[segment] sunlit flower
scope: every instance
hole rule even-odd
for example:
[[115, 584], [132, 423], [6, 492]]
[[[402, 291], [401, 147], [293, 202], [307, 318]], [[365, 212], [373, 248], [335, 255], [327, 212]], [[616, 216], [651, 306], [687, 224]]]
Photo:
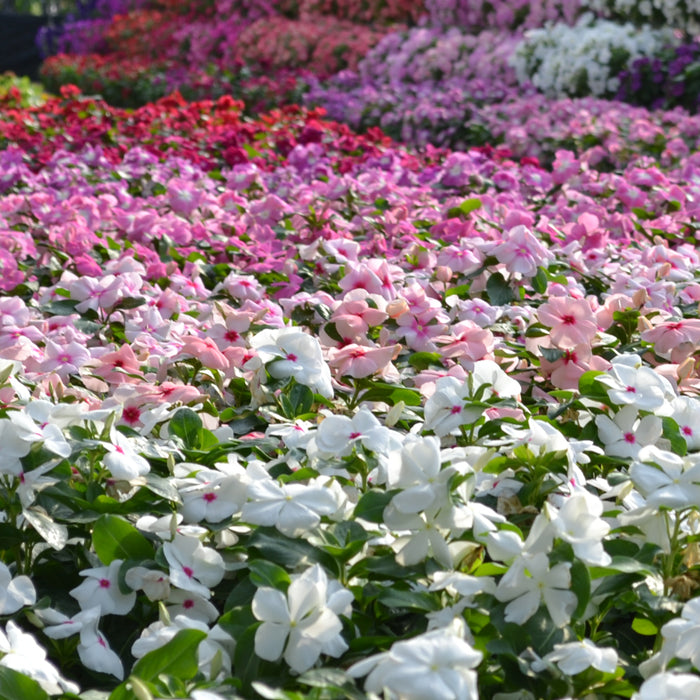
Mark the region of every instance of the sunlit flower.
[[348, 648], [341, 635], [342, 625], [339, 615], [349, 613], [349, 607], [353, 597], [349, 591], [328, 580], [324, 570], [317, 564], [293, 579], [285, 595], [276, 589], [265, 587], [259, 588], [253, 599], [252, 608], [254, 616], [263, 623], [255, 633], [255, 653], [264, 660], [275, 661], [282, 657], [293, 670], [300, 673], [312, 667], [323, 653], [337, 658]]
[[482, 653], [474, 649], [465, 640], [438, 629], [408, 640], [395, 642], [389, 651], [372, 656], [351, 666], [348, 673], [355, 677], [367, 676], [363, 685], [367, 692], [380, 694], [385, 690], [401, 700], [476, 700], [478, 696], [476, 667], [481, 662]]

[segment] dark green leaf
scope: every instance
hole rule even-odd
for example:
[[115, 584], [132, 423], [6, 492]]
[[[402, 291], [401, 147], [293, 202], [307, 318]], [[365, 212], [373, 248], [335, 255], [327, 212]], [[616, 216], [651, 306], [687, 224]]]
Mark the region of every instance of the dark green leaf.
[[93, 545], [98, 556], [104, 565], [108, 565], [115, 560], [121, 560], [132, 559], [137, 561], [152, 558], [154, 554], [153, 546], [135, 527], [126, 520], [116, 515], [102, 515], [95, 523], [93, 531]]
[[496, 306], [502, 306], [511, 303], [515, 297], [512, 289], [508, 284], [504, 277], [499, 271], [491, 274], [488, 278], [486, 288], [490, 303]]
[[168, 432], [171, 436], [175, 436], [179, 437], [187, 448], [192, 449], [198, 448], [200, 444], [200, 432], [202, 429], [202, 420], [196, 412], [189, 408], [184, 407], [178, 409], [173, 416], [168, 426]]
[[375, 523], [382, 523], [384, 510], [393, 497], [396, 491], [371, 490], [363, 494], [354, 510], [354, 518], [360, 518]]
[[257, 587], [270, 587], [284, 591], [290, 585], [290, 577], [286, 570], [279, 566], [269, 561], [262, 559], [249, 561], [250, 577], [250, 581]]
[[201, 641], [207, 637], [206, 633], [196, 629], [185, 629], [179, 631], [172, 639], [163, 646], [148, 653], [135, 664], [131, 674], [147, 682], [156, 680], [159, 675], [171, 675], [179, 679], [188, 680], [193, 678], [199, 670], [198, 655], [198, 648]]
[[4, 666], [0, 666], [0, 698], [8, 700], [48, 700], [49, 696], [42, 688], [37, 681], [13, 669]]

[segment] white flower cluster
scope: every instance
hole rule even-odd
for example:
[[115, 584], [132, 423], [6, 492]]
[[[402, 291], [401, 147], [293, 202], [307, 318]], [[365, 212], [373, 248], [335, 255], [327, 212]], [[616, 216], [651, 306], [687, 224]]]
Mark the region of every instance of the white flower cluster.
[[588, 5], [589, 9], [609, 17], [637, 23], [653, 24], [657, 26], [668, 26], [681, 29], [693, 35], [700, 31], [700, 0], [589, 0]]
[[655, 55], [666, 45], [677, 43], [677, 39], [671, 29], [654, 29], [648, 26], [636, 27], [630, 23], [622, 25], [608, 20], [594, 20], [591, 15], [584, 15], [574, 27], [560, 24], [527, 31], [523, 40], [516, 49], [511, 59], [511, 64], [515, 69], [520, 85], [530, 82], [539, 90], [552, 97], [593, 95], [598, 96], [613, 96], [619, 87], [618, 73], [638, 57]]

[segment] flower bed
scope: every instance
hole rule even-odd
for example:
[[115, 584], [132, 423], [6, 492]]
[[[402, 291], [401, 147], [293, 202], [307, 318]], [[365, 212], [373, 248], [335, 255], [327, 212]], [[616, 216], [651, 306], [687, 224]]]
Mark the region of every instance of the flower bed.
[[482, 106], [490, 128], [515, 147], [411, 152], [372, 129], [363, 137], [317, 113], [291, 108], [249, 119], [231, 98], [187, 104], [176, 96], [127, 112], [67, 89], [42, 107], [0, 110], [0, 333], [1, 537], [4, 631], [0, 630], [0, 687], [6, 696], [34, 698], [91, 691], [94, 698], [357, 698], [373, 693], [408, 699], [497, 697], [684, 697], [698, 687], [697, 633], [700, 369], [700, 283], [698, 279], [696, 119], [590, 100], [532, 101], [520, 142], [508, 127], [526, 102]]

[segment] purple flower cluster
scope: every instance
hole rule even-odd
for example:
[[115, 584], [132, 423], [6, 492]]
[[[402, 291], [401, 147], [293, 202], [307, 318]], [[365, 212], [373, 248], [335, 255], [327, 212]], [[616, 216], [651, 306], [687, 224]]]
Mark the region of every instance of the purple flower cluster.
[[700, 104], [700, 43], [694, 41], [675, 47], [667, 47], [659, 54], [652, 58], [643, 57], [636, 60], [618, 76], [621, 83], [616, 98], [625, 102], [657, 108], [669, 109], [680, 106], [694, 113]]

